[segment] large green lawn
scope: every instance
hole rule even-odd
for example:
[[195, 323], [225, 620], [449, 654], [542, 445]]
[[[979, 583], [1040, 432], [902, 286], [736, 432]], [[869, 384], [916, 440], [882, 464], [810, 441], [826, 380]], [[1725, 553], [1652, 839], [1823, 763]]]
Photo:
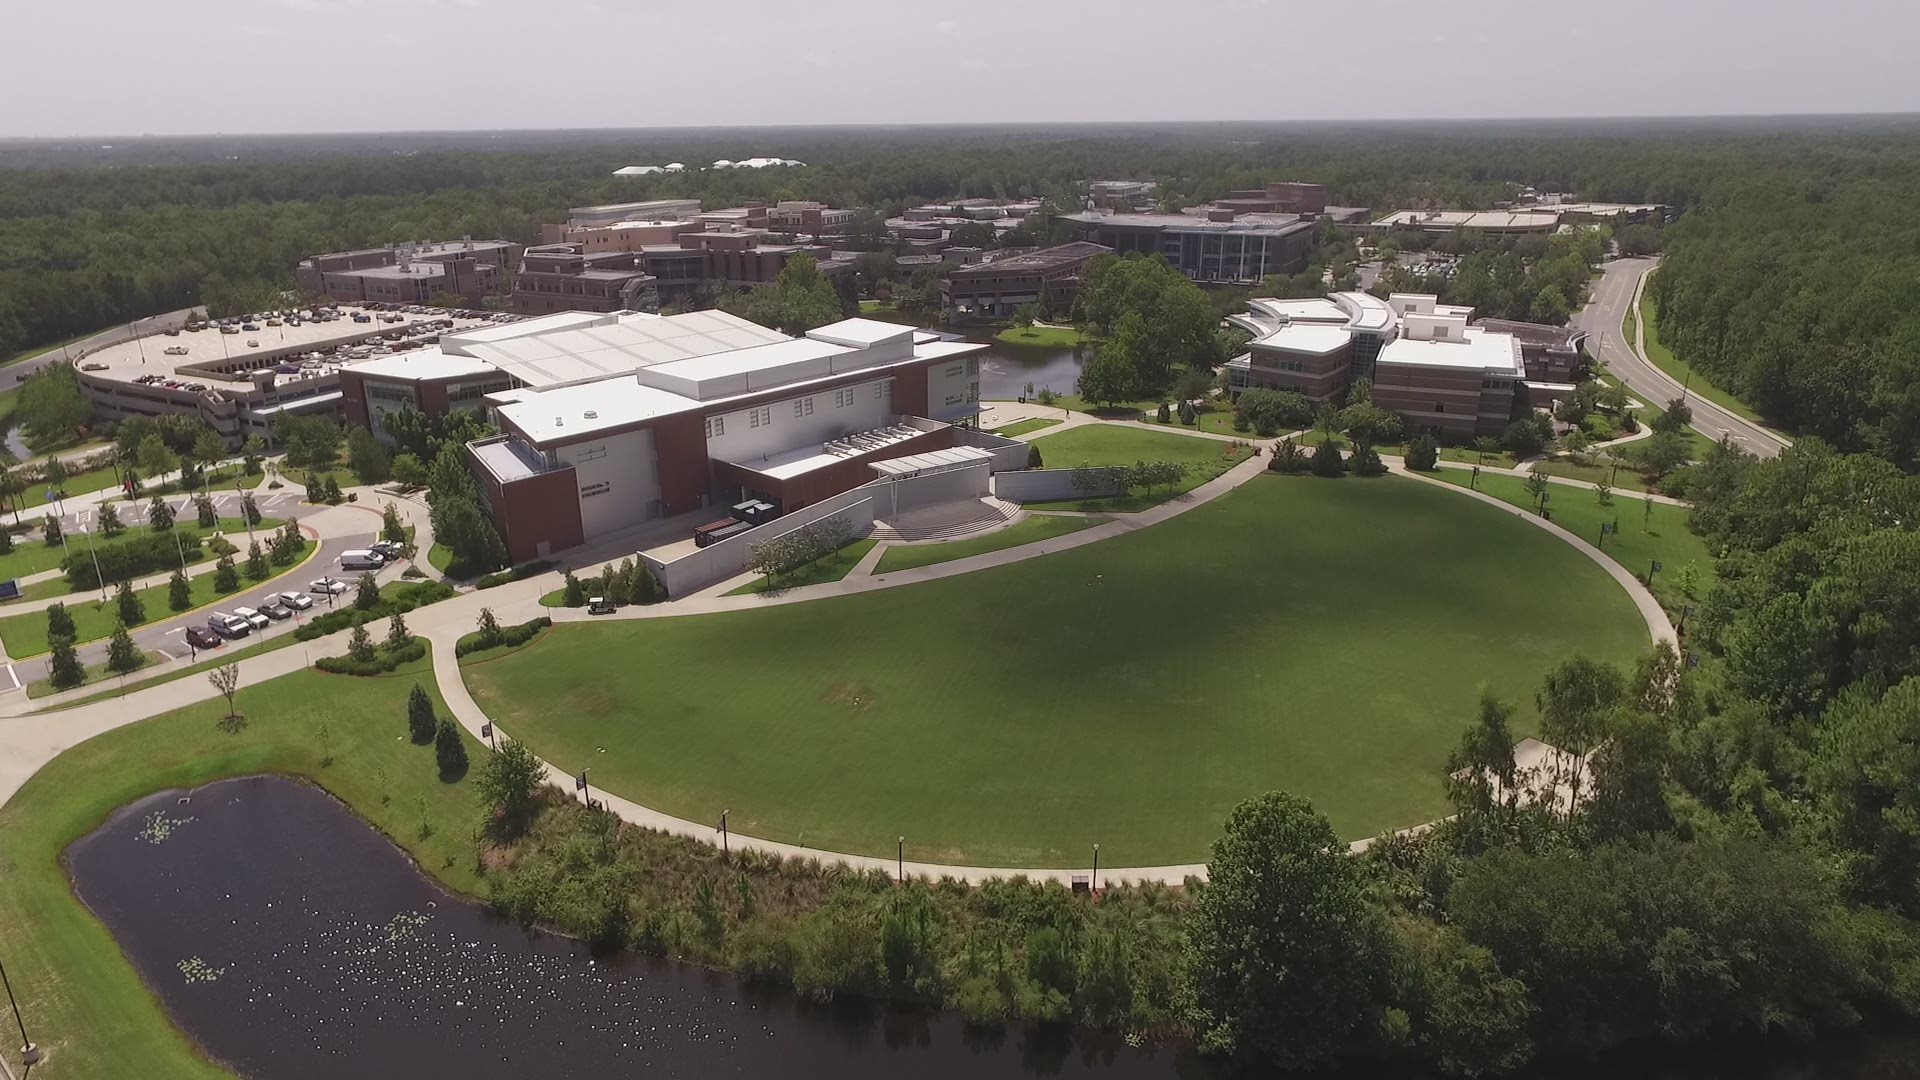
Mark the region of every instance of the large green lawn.
[[1311, 798], [1345, 836], [1359, 838], [1443, 815], [1443, 762], [1472, 714], [1477, 685], [1484, 680], [1519, 707], [1518, 734], [1532, 727], [1532, 692], [1547, 667], [1574, 650], [1626, 664], [1649, 642], [1645, 625], [1621, 588], [1587, 558], [1543, 530], [1448, 490], [1400, 478], [1327, 480], [1263, 476], [1203, 507], [1125, 536], [950, 579], [759, 610], [555, 627], [538, 645], [464, 671], [481, 705], [563, 770], [591, 766], [595, 785], [696, 821], [731, 807], [733, 827], [753, 835], [838, 851], [891, 855], [904, 834], [908, 858], [1009, 866], [1079, 865], [1098, 841], [1103, 864], [1121, 866], [1201, 862], [1229, 809], [1250, 794], [1284, 788]]
[[[111, 731], [72, 747], [29, 780], [0, 811], [0, 952], [34, 1038], [48, 1053], [34, 1080], [140, 1077], [144, 1080], [197, 1080], [231, 1075], [199, 1057], [162, 1011], [105, 928], [75, 899], [60, 860], [64, 849], [124, 804], [160, 789], [194, 786], [236, 775], [279, 773], [309, 777], [336, 794], [409, 852], [423, 868], [456, 889], [477, 888], [472, 830], [480, 811], [471, 781], [441, 782], [431, 746], [417, 746], [405, 739], [405, 697], [416, 680], [433, 693], [433, 679], [422, 663], [387, 677], [365, 678], [300, 672], [239, 691], [239, 705], [249, 722], [233, 734], [217, 727], [225, 700], [205, 702]], [[9, 1038], [5, 1050], [18, 1075], [17, 1038]], [[469, 760], [479, 762], [485, 748], [468, 739]]]
[[876, 575], [965, 558], [989, 552], [1022, 546], [1070, 534], [1106, 521], [1106, 517], [1096, 516], [1032, 514], [1007, 527], [981, 535], [952, 541], [890, 547], [882, 556], [874, 571]]
[[[68, 532], [65, 544], [46, 545], [42, 528], [35, 528], [31, 531], [15, 536], [15, 550], [0, 557], [0, 580], [17, 579], [59, 568], [66, 554], [77, 553], [84, 557], [87, 551], [88, 536]], [[212, 528], [199, 528], [190, 512], [173, 527], [189, 543], [218, 533], [246, 535], [246, 525], [241, 518], [223, 518]], [[97, 532], [92, 536], [95, 543], [108, 544], [147, 531], [145, 512], [120, 514], [128, 532], [113, 540], [104, 539]], [[280, 519], [268, 519], [255, 529], [269, 531], [280, 526]]]
[[1165, 501], [1219, 476], [1248, 456], [1247, 447], [1219, 440], [1161, 432], [1123, 424], [1083, 425], [1031, 441], [1040, 448], [1046, 469], [1070, 469], [1080, 466], [1129, 466], [1139, 462], [1178, 462], [1188, 467], [1185, 476], [1170, 488], [1138, 489], [1125, 496], [1087, 500], [1074, 499], [1028, 505], [1035, 509], [1136, 511]]
[[[1687, 528], [1688, 509], [1655, 502], [1649, 515], [1642, 496], [1615, 491], [1609, 505], [1600, 504], [1596, 490], [1556, 484], [1550, 486], [1548, 505], [1554, 522], [1598, 546], [1622, 566], [1645, 580], [1653, 561], [1661, 561], [1664, 569], [1653, 577], [1652, 589], [1664, 606], [1677, 613], [1681, 607], [1705, 596], [1715, 577], [1715, 563], [1704, 542]], [[1536, 505], [1522, 478], [1482, 473], [1475, 488], [1516, 506], [1531, 510]], [[1681, 593], [1677, 574], [1688, 562], [1696, 565], [1697, 581], [1693, 597]], [[1466, 471], [1448, 469], [1431, 475], [1459, 486], [1468, 486], [1472, 476]], [[1601, 524], [1617, 522], [1619, 532], [1606, 536], [1602, 545]]]

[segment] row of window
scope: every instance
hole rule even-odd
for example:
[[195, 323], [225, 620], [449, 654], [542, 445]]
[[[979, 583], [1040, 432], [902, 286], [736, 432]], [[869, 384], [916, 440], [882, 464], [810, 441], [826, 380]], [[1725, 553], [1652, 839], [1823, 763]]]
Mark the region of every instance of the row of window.
[[[834, 405], [835, 409], [851, 407], [858, 399], [858, 387], [849, 387], [834, 390]], [[771, 425], [771, 408], [768, 406], [747, 410], [748, 423], [752, 429]], [[725, 418], [721, 416], [708, 416], [704, 421], [705, 436], [709, 440], [725, 436]], [[804, 418], [813, 415], [815, 410], [814, 397], [795, 399], [792, 403], [794, 418]], [[888, 384], [883, 381], [872, 384], [872, 398], [877, 401], [885, 401]]]

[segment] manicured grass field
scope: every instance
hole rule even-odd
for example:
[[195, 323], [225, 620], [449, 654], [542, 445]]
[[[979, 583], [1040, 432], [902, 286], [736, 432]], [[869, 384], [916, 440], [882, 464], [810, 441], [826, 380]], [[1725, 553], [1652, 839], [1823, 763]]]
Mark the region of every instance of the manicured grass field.
[[[1170, 410], [1170, 418], [1166, 426], [1230, 436], [1251, 441], [1261, 437], [1250, 430], [1238, 431], [1233, 426], [1233, 414], [1230, 407], [1198, 411], [1195, 425], [1185, 425], [1180, 423], [1177, 410]], [[1157, 411], [1150, 411], [1144, 419], [1158, 424]]]
[[[1549, 486], [1551, 520], [1593, 544], [1600, 544], [1600, 524], [1618, 522], [1619, 531], [1606, 537], [1602, 550], [1625, 568], [1645, 580], [1652, 561], [1663, 562], [1663, 571], [1653, 577], [1652, 591], [1670, 611], [1677, 613], [1681, 606], [1705, 597], [1715, 577], [1715, 562], [1704, 542], [1687, 528], [1688, 509], [1656, 502], [1649, 517], [1643, 497], [1615, 492], [1610, 506], [1600, 505], [1597, 491], [1558, 484]], [[1475, 489], [1530, 511], [1535, 506], [1534, 497], [1526, 490], [1524, 478], [1481, 474]], [[1697, 567], [1698, 581], [1693, 597], [1684, 596], [1678, 587], [1677, 572], [1690, 561]], [[1468, 486], [1470, 475], [1462, 470], [1442, 470], [1432, 476], [1459, 486]]]
[[[300, 563], [285, 567], [274, 567], [272, 576], [256, 583], [244, 574], [244, 557], [236, 558], [242, 570], [237, 589], [224, 594], [215, 588], [215, 573], [201, 573], [189, 578], [191, 601], [187, 609], [176, 613], [169, 605], [169, 585], [165, 583], [134, 591], [143, 604], [147, 618], [141, 625], [162, 621], [191, 618], [200, 609], [226, 597], [264, 589], [274, 578], [297, 569]], [[74, 619], [76, 644], [83, 644], [109, 636], [118, 622], [118, 611], [114, 590], [110, 585], [105, 602], [98, 599], [99, 592], [91, 592], [68, 603], [67, 609]], [[30, 657], [49, 651], [46, 612], [39, 610], [0, 618], [0, 640], [14, 659]], [[316, 548], [311, 540], [305, 540], [303, 559]]]
[[775, 592], [844, 579], [877, 542], [871, 539], [860, 539], [847, 544], [828, 557], [801, 567], [790, 573], [770, 579], [763, 577], [729, 591], [726, 595], [742, 595]]
[[1646, 358], [1670, 377], [1686, 386], [1689, 393], [1702, 397], [1755, 424], [1764, 422], [1755, 411], [1731, 393], [1715, 386], [1705, 374], [1676, 356], [1662, 341], [1659, 334], [1655, 306], [1651, 299], [1643, 296], [1639, 305], [1645, 323], [1646, 337], [1642, 347]]
[[1126, 496], [1087, 500], [1075, 499], [1029, 504], [1029, 508], [1129, 512], [1153, 506], [1215, 478], [1248, 456], [1247, 450], [1219, 440], [1197, 438], [1122, 425], [1084, 425], [1032, 441], [1040, 448], [1047, 468], [1069, 469], [1084, 465], [1107, 466], [1129, 466], [1139, 462], [1175, 461], [1189, 467], [1182, 479], [1168, 488], [1138, 489]]
[[465, 671], [479, 703], [562, 770], [592, 766], [595, 785], [696, 821], [728, 809], [741, 832], [830, 850], [890, 855], [904, 834], [907, 858], [1006, 866], [1081, 865], [1097, 841], [1108, 867], [1201, 862], [1230, 808], [1251, 794], [1283, 788], [1311, 798], [1345, 836], [1359, 838], [1443, 815], [1443, 763], [1472, 714], [1477, 684], [1485, 680], [1517, 706], [1516, 736], [1533, 727], [1532, 694], [1547, 667], [1576, 649], [1624, 665], [1649, 642], [1631, 599], [1597, 565], [1543, 529], [1442, 488], [1401, 478], [1327, 480], [1263, 476], [1203, 507], [1126, 536], [949, 579], [761, 610], [557, 627], [536, 646]]
[[[113, 487], [118, 481], [119, 473], [109, 465], [68, 475], [58, 486], [67, 498]], [[50, 485], [44, 483], [35, 483], [26, 489], [22, 497], [22, 505], [28, 508], [22, 516], [52, 512], [57, 506], [45, 498]]]
[[1057, 425], [1063, 422], [1058, 419], [1034, 418], [1017, 422], [1001, 428], [993, 429], [992, 433], [1011, 438]]
[[890, 547], [882, 556], [874, 571], [876, 575], [970, 557], [976, 555], [1025, 545], [1074, 533], [1109, 519], [1099, 516], [1032, 514], [1005, 528], [979, 536], [946, 542]]
[[[120, 678], [119, 674], [109, 669], [106, 664], [84, 666], [84, 680], [78, 685], [82, 687]], [[30, 682], [25, 689], [28, 699], [36, 699], [60, 692], [53, 685], [50, 676]], [[131, 677], [139, 674], [164, 659], [156, 653], [142, 652], [142, 665], [127, 674]], [[120, 692], [117, 683], [114, 692]]]
[[[238, 644], [229, 642], [214, 650], [199, 650], [198, 655], [203, 658], [195, 662], [180, 661], [139, 669], [123, 687], [116, 681], [112, 688], [47, 707], [39, 711], [57, 711], [75, 708], [182, 678], [200, 674], [214, 667], [248, 658], [288, 646], [304, 644], [291, 634], [281, 634], [270, 637], [255, 634]], [[36, 697], [54, 693], [49, 682], [43, 680], [30, 685], [44, 688], [38, 695], [29, 690], [30, 696]]]
[[1067, 347], [1079, 345], [1087, 339], [1080, 331], [1071, 327], [1031, 326], [1026, 328], [1010, 327], [1001, 330], [995, 334], [996, 339], [1009, 344], [1020, 345]]
[[[438, 701], [431, 675], [420, 664], [386, 677], [367, 678], [300, 672], [240, 691], [238, 703], [249, 722], [238, 732], [224, 732], [215, 723], [226, 710], [223, 698], [205, 702], [111, 731], [73, 747], [31, 778], [0, 812], [0, 950], [34, 1038], [48, 1054], [34, 1078], [140, 1077], [144, 1080], [210, 1080], [231, 1075], [200, 1058], [164, 1014], [105, 928], [75, 899], [59, 859], [67, 845], [95, 828], [120, 806], [160, 789], [194, 786], [236, 775], [279, 773], [311, 778], [334, 793], [410, 853], [424, 869], [455, 889], [476, 890], [472, 833], [480, 808], [470, 779], [442, 783], [431, 746], [414, 746], [405, 737], [404, 701], [416, 680]], [[5, 1053], [19, 1076], [16, 1039], [5, 1040]], [[468, 738], [469, 760], [478, 762], [486, 748]]]

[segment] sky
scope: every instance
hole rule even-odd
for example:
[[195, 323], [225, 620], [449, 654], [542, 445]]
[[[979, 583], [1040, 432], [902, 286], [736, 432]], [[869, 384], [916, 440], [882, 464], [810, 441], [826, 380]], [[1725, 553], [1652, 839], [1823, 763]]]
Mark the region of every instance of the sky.
[[9, 36], [7, 105], [0, 107], [0, 136], [39, 136], [816, 124], [1740, 115], [1920, 111], [1920, 89], [1907, 50], [1920, 31], [1917, 0], [1624, 0], [1516, 3], [1505, 0], [1362, 0], [1348, 4], [1291, 0], [702, 0], [175, 0], [8, 0], [0, 9]]

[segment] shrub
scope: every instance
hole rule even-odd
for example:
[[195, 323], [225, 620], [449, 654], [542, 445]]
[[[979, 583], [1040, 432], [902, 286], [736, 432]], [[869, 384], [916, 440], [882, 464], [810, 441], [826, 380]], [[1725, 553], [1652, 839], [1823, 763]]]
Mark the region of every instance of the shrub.
[[425, 659], [428, 646], [425, 641], [416, 639], [400, 650], [374, 649], [371, 659], [359, 660], [351, 656], [325, 657], [315, 661], [315, 668], [329, 673], [360, 676], [371, 676], [389, 673], [404, 664]]
[[1405, 458], [1408, 468], [1422, 471], [1434, 471], [1438, 466], [1439, 449], [1436, 440], [1430, 435], [1423, 434], [1417, 437], [1409, 444]]
[[187, 562], [199, 561], [205, 555], [197, 544], [181, 544], [172, 533], [142, 532], [109, 544], [103, 543], [96, 546], [91, 553], [85, 550], [71, 550], [61, 564], [66, 581], [75, 592], [97, 588], [103, 579], [108, 582], [124, 581], [179, 566], [183, 552]]
[[410, 690], [407, 706], [408, 729], [410, 737], [414, 743], [423, 745], [433, 739], [437, 724], [437, 720], [432, 700], [421, 684], [416, 682]]
[[434, 739], [436, 759], [442, 778], [456, 778], [464, 774], [469, 766], [465, 745], [458, 726], [449, 718], [442, 718], [439, 722]]
[[1044, 467], [1044, 460], [1039, 446], [1033, 443], [1029, 443], [1026, 467], [1030, 469], [1039, 469]]
[[550, 617], [542, 616], [524, 623], [497, 628], [496, 635], [491, 642], [485, 641], [483, 632], [477, 631], [462, 636], [456, 644], [456, 658], [489, 648], [518, 646], [527, 642], [553, 623]]
[[383, 598], [373, 609], [340, 608], [314, 618], [294, 630], [296, 640], [310, 640], [400, 612], [405, 612], [453, 596], [456, 590], [442, 582], [422, 582], [394, 587], [391, 596]]
[[1310, 468], [1314, 475], [1324, 477], [1337, 477], [1345, 472], [1345, 463], [1336, 443], [1330, 438], [1317, 445], [1311, 459]]
[[479, 589], [487, 589], [526, 579], [547, 572], [557, 564], [548, 560], [539, 560], [510, 569], [489, 574], [479, 579], [475, 586]]
[[1285, 474], [1298, 474], [1306, 472], [1309, 467], [1308, 457], [1297, 442], [1291, 438], [1283, 439], [1274, 449], [1268, 466], [1270, 470]]

